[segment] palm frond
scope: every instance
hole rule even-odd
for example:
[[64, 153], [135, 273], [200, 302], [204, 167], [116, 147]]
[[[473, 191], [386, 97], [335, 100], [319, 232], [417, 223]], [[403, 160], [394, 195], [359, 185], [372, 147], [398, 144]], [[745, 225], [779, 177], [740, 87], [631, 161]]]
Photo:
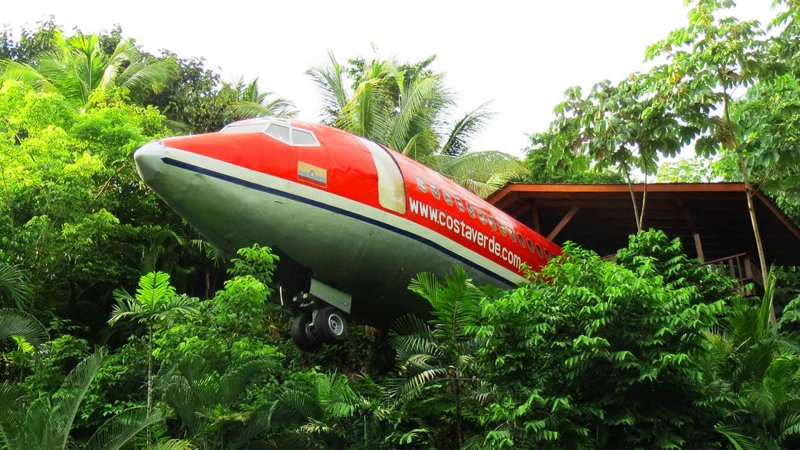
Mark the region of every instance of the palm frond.
[[0, 416], [0, 448], [6, 448], [13, 449], [22, 447], [16, 444], [19, 440], [19, 433], [24, 420], [26, 409], [22, 403], [25, 398], [25, 390], [20, 386], [4, 381], [0, 386], [0, 408], [3, 412]]
[[196, 299], [183, 295], [178, 295], [173, 297], [169, 297], [159, 302], [151, 311], [150, 320], [156, 323], [161, 327], [167, 327], [172, 325], [177, 318], [189, 318], [195, 316], [198, 312]]
[[24, 271], [10, 264], [0, 262], [0, 297], [3, 291], [7, 293], [18, 308], [21, 309], [29, 306], [32, 293], [28, 278]]
[[487, 102], [468, 112], [460, 119], [455, 123], [440, 151], [441, 154], [451, 156], [461, 156], [469, 149], [469, 145], [475, 134], [481, 131], [485, 126], [488, 120], [492, 118], [495, 114], [488, 110], [489, 103]]
[[525, 174], [527, 170], [524, 163], [511, 155], [498, 151], [483, 151], [479, 152], [470, 152], [458, 157], [453, 157], [445, 155], [438, 155], [425, 161], [429, 165], [443, 174], [480, 196], [485, 197], [504, 185], [510, 180]]
[[0, 79], [5, 80], [10, 80], [19, 81], [31, 86], [35, 89], [42, 92], [54, 92], [58, 90], [49, 79], [38, 70], [29, 64], [8, 60], [0, 61]]
[[139, 286], [137, 290], [136, 299], [141, 303], [147, 307], [153, 307], [160, 301], [167, 298], [174, 297], [176, 294], [174, 287], [170, 284], [170, 275], [163, 272], [151, 272], [140, 277]]
[[0, 340], [15, 336], [22, 337], [29, 343], [35, 346], [47, 341], [49, 338], [46, 328], [33, 316], [25, 312], [18, 310], [4, 308], [0, 310]]
[[248, 101], [238, 101], [231, 104], [230, 109], [236, 119], [244, 119], [262, 117], [292, 118], [296, 116], [298, 112], [294, 110], [291, 102], [282, 98], [277, 98], [265, 103], [260, 103]]
[[334, 373], [326, 376], [319, 377], [317, 381], [317, 389], [320, 405], [325, 412], [327, 416], [336, 419], [353, 416], [364, 404], [365, 400], [354, 391], [346, 377]]
[[375, 78], [361, 83], [352, 97], [342, 110], [335, 123], [337, 127], [365, 137], [385, 142], [390, 132], [392, 123], [392, 104], [390, 92], [386, 85], [386, 80]]
[[224, 405], [231, 404], [237, 400], [250, 382], [257, 376], [266, 372], [271, 365], [271, 362], [265, 359], [258, 358], [247, 361], [229, 369], [222, 376], [219, 381], [219, 395], [218, 401]]
[[734, 448], [736, 450], [761, 450], [762, 448], [755, 439], [746, 436], [736, 427], [724, 425], [717, 425], [714, 430], [723, 435]]
[[85, 448], [91, 450], [116, 450], [122, 447], [126, 444], [137, 434], [150, 425], [158, 422], [165, 418], [161, 410], [156, 410], [148, 412], [146, 408], [141, 407], [126, 410], [118, 414], [105, 422], [92, 436], [86, 444]]
[[118, 86], [129, 89], [132, 94], [141, 93], [159, 93], [177, 74], [178, 67], [176, 62], [171, 59], [167, 59], [149, 63], [143, 59], [130, 63], [119, 75], [115, 81]]
[[399, 110], [395, 116], [387, 142], [391, 147], [400, 149], [405, 148], [409, 140], [421, 131], [431, 129], [436, 119], [436, 115], [442, 107], [450, 101], [449, 95], [443, 89], [440, 76], [432, 76], [416, 80], [407, 91], [401, 93], [399, 104]]
[[79, 406], [105, 358], [106, 352], [102, 349], [83, 359], [67, 376], [59, 389], [58, 402], [51, 415], [51, 419], [54, 423], [58, 438], [61, 442], [59, 448], [65, 448]]
[[140, 318], [144, 310], [139, 302], [127, 292], [123, 290], [114, 290], [114, 297], [116, 302], [112, 309], [108, 323], [109, 325], [113, 326], [121, 320], [134, 319]]
[[149, 448], [152, 450], [192, 450], [196, 448], [190, 441], [181, 439], [170, 439], [164, 442], [160, 442]]
[[344, 83], [343, 71], [341, 66], [336, 59], [332, 51], [328, 50], [329, 63], [323, 66], [313, 67], [305, 73], [310, 76], [323, 93], [323, 108], [327, 116], [325, 121], [332, 122], [341, 115], [341, 112], [349, 102], [349, 96]]

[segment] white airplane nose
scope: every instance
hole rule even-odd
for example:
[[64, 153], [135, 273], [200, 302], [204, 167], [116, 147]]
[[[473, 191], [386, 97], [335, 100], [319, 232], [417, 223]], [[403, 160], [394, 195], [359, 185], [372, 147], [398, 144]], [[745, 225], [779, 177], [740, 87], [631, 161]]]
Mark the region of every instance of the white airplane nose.
[[162, 159], [166, 154], [166, 148], [161, 141], [151, 141], [135, 151], [134, 158], [137, 168], [138, 173], [144, 182], [149, 185], [153, 179], [157, 177], [164, 169], [164, 163]]

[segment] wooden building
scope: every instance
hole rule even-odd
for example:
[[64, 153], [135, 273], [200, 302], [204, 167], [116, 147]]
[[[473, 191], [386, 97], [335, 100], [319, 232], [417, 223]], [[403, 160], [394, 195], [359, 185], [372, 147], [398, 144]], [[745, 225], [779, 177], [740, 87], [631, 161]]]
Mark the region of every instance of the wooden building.
[[[661, 229], [670, 236], [680, 238], [687, 253], [717, 267], [742, 281], [760, 281], [756, 244], [748, 210], [744, 183], [671, 183], [663, 184], [633, 185], [633, 191], [639, 206], [646, 189], [646, 202], [643, 228]], [[590, 185], [526, 184], [508, 184], [491, 195], [487, 200], [494, 205], [558, 244], [568, 241], [573, 241], [602, 255], [609, 255], [627, 244], [628, 236], [637, 231], [631, 194], [627, 185], [610, 184]], [[758, 193], [753, 199], [768, 264], [787, 265], [800, 265], [800, 229], [765, 195]]]

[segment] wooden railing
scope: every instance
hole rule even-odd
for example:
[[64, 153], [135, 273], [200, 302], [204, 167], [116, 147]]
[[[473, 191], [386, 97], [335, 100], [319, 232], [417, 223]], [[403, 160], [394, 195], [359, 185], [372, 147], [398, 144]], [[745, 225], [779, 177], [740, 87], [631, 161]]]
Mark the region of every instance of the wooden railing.
[[754, 294], [745, 286], [752, 285], [761, 285], [761, 273], [758, 267], [745, 252], [735, 255], [706, 262], [705, 264], [720, 274], [725, 275], [737, 280], [740, 287], [745, 295]]

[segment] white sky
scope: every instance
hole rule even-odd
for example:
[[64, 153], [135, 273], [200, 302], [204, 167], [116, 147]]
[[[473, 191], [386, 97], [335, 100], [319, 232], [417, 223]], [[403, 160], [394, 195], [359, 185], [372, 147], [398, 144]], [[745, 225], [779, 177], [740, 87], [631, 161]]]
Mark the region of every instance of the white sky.
[[[305, 72], [309, 67], [327, 62], [327, 49], [333, 50], [340, 62], [359, 56], [371, 57], [373, 42], [383, 57], [395, 56], [400, 60], [416, 61], [432, 54], [438, 55], [433, 68], [446, 73], [446, 84], [457, 94], [457, 106], [463, 112], [491, 99], [495, 117], [472, 145], [475, 150], [498, 149], [520, 156], [528, 141], [526, 134], [545, 129], [552, 118], [552, 108], [560, 101], [566, 88], [578, 84], [587, 88], [601, 79], [617, 80], [642, 67], [645, 48], [687, 22], [683, 0], [533, 0], [514, 2], [407, 0], [396, 2], [345, 0], [187, 2], [166, 0], [129, 2], [70, 0], [28, 0], [9, 2], [1, 9], [0, 22], [16, 30], [23, 25], [31, 26], [52, 14], [67, 31], [76, 26], [88, 33], [109, 29], [117, 23], [147, 51], [170, 49], [182, 57], [204, 57], [209, 68], [219, 67], [225, 80], [260, 77], [261, 88], [291, 100], [300, 111], [300, 119], [318, 121], [321, 95]], [[762, 23], [770, 17], [770, 0], [740, 0], [736, 15], [742, 19], [758, 18]]]

